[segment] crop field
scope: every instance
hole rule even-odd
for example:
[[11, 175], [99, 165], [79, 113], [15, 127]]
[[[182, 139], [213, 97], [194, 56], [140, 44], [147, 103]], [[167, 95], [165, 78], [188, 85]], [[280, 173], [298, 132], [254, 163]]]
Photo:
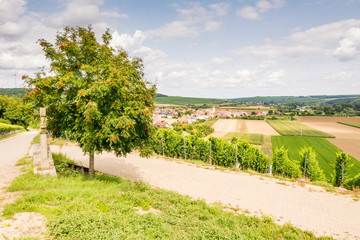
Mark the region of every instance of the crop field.
[[330, 134], [317, 130], [309, 126], [303, 124], [297, 121], [279, 120], [268, 120], [267, 122], [279, 133], [282, 135], [287, 136], [302, 136], [315, 137], [334, 138], [334, 136]]
[[312, 116], [299, 116], [298, 118], [300, 122], [360, 122], [360, 118], [358, 117], [330, 117]]
[[223, 137], [223, 138], [231, 140], [234, 136], [235, 137], [239, 139], [247, 140], [250, 144], [258, 145], [262, 145], [264, 140], [264, 135], [262, 134], [243, 133], [238, 132], [231, 132], [227, 134]]
[[360, 122], [340, 122], [338, 123], [342, 124], [354, 127], [359, 128], [360, 128]]
[[250, 133], [254, 133], [268, 135], [279, 135], [279, 133], [272, 128], [266, 121], [260, 120], [245, 120], [245, 122], [247, 126], [247, 132]]
[[304, 122], [303, 124], [318, 130], [321, 131], [325, 132], [336, 137], [336, 138], [353, 139], [360, 139], [360, 129], [345, 125], [337, 123], [338, 122]]
[[214, 131], [211, 135], [211, 136], [218, 137], [223, 137], [228, 133], [232, 132], [236, 132], [238, 121], [239, 120], [229, 119], [218, 119], [212, 126], [213, 129], [214, 127]]
[[[300, 157], [299, 152], [302, 147], [307, 146], [311, 146], [315, 150], [317, 158], [319, 165], [328, 179], [331, 179], [331, 176], [334, 172], [334, 166], [336, 157], [336, 153], [341, 150], [335, 146], [325, 139], [321, 138], [308, 137], [292, 136], [272, 136], [271, 139], [273, 151], [277, 147], [283, 146], [288, 150], [289, 158], [300, 162]], [[360, 162], [353, 158], [351, 158], [351, 161], [354, 165], [348, 174], [353, 177], [360, 172]]]

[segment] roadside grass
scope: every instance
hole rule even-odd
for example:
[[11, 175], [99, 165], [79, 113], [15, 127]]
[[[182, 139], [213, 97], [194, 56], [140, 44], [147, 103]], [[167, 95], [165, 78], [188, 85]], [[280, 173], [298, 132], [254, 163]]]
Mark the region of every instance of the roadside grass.
[[223, 138], [229, 140], [230, 140], [235, 137], [239, 139], [247, 140], [250, 144], [257, 145], [262, 145], [264, 140], [264, 136], [263, 134], [247, 133], [233, 132], [229, 132], [231, 133], [227, 133]]
[[338, 123], [350, 126], [358, 128], [360, 128], [360, 122], [338, 122]]
[[[331, 181], [332, 179], [332, 174], [334, 174], [335, 161], [336, 157], [336, 153], [341, 150], [334, 145], [325, 139], [321, 138], [308, 137], [290, 136], [272, 136], [271, 139], [273, 151], [276, 147], [280, 147], [284, 145], [287, 150], [288, 148], [288, 154], [291, 160], [292, 159], [300, 162], [300, 157], [299, 152], [302, 147], [306, 146], [310, 146], [315, 150], [318, 162], [320, 167], [323, 171], [327, 179]], [[360, 172], [360, 162], [355, 159], [351, 157], [351, 164], [354, 164], [352, 168], [349, 171], [348, 176], [353, 177]]]
[[[5, 206], [3, 216], [10, 217], [19, 212], [38, 212], [46, 216], [48, 220], [47, 225], [49, 238], [54, 239], [186, 239], [317, 239], [311, 232], [301, 230], [289, 224], [281, 226], [275, 223], [273, 219], [265, 216], [261, 218], [238, 213], [224, 211], [223, 207], [216, 205], [210, 206], [203, 200], [193, 200], [189, 197], [170, 191], [155, 189], [144, 183], [135, 183], [119, 178], [106, 175], [96, 175], [93, 180], [88, 180], [86, 176], [82, 176], [78, 174], [73, 174], [75, 170], [70, 168], [68, 172], [62, 172], [58, 178], [46, 177], [33, 174], [31, 170], [15, 179], [8, 190], [13, 191], [23, 191], [22, 196], [14, 203]], [[54, 155], [56, 168], [64, 161], [69, 161], [64, 156]]]
[[267, 120], [268, 123], [280, 134], [284, 136], [302, 136], [314, 137], [333, 138], [334, 138], [334, 136], [324, 132], [315, 129], [308, 126], [297, 121], [281, 120]]

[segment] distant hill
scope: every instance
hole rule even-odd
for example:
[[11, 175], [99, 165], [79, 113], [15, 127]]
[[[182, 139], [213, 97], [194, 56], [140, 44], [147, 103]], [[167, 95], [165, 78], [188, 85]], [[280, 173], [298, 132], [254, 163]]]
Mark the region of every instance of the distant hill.
[[34, 89], [28, 88], [0, 88], [0, 95], [5, 95], [10, 96], [8, 97], [15, 96], [21, 98], [29, 92], [33, 90]]
[[187, 97], [171, 96], [167, 96], [165, 95], [160, 97], [159, 94], [158, 95], [155, 99], [155, 103], [158, 104], [171, 104], [178, 105], [197, 104], [219, 104], [224, 103], [228, 100], [223, 99], [209, 98], [193, 98]]
[[340, 103], [352, 103], [360, 100], [360, 95], [313, 95], [311, 96], [266, 96], [264, 97], [260, 96], [254, 97], [238, 98], [230, 99], [231, 101], [242, 102], [261, 102], [270, 104], [273, 103], [278, 104], [295, 103], [314, 104], [329, 103], [327, 104]]

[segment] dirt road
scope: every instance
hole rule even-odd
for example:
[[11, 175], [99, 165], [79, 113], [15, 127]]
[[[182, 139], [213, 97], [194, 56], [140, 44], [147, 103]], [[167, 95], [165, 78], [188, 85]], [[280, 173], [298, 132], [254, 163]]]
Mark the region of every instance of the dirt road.
[[[143, 181], [155, 186], [188, 195], [196, 199], [204, 199], [209, 203], [220, 202], [225, 205], [230, 205], [255, 214], [263, 213], [274, 217], [278, 223], [290, 222], [302, 229], [314, 231], [318, 235], [331, 235], [338, 238], [360, 239], [360, 201], [355, 201], [350, 197], [326, 192], [322, 188], [310, 185], [301, 186], [296, 183], [286, 182], [270, 178], [262, 177], [245, 173], [226, 172], [196, 167], [187, 163], [166, 160], [154, 157], [146, 160], [130, 153], [127, 158], [121, 157], [119, 158], [110, 153], [95, 156], [95, 168], [102, 172], [138, 181]], [[60, 151], [87, 167], [88, 156], [84, 156], [80, 149], [74, 146], [64, 146]], [[59, 152], [60, 148], [56, 146], [51, 146], [52, 152]]]

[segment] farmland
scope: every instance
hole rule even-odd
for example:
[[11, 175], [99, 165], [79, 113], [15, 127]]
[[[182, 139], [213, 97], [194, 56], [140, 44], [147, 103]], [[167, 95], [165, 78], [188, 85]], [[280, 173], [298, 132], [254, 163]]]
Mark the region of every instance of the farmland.
[[303, 136], [316, 137], [333, 138], [334, 136], [330, 134], [320, 131], [296, 121], [276, 120], [268, 120], [267, 122], [279, 133], [282, 135], [287, 136]]
[[264, 140], [264, 135], [262, 134], [243, 133], [238, 132], [231, 132], [227, 134], [223, 137], [223, 138], [231, 140], [234, 136], [235, 137], [239, 139], [247, 140], [250, 144], [258, 145], [262, 145]]
[[[328, 179], [331, 179], [331, 174], [333, 174], [336, 155], [336, 151], [337, 152], [341, 150], [335, 146], [328, 141], [322, 138], [307, 137], [293, 136], [272, 136], [272, 142], [273, 150], [277, 147], [285, 146], [286, 149], [288, 149], [288, 153], [290, 158], [297, 161], [300, 161], [299, 151], [302, 147], [307, 146], [311, 146], [315, 150], [319, 164], [319, 165]], [[351, 161], [354, 165], [350, 171], [348, 175], [353, 176], [360, 172], [360, 162], [353, 158], [351, 158]]]
[[353, 139], [360, 139], [360, 129], [345, 125], [337, 123], [338, 122], [304, 122], [303, 124], [315, 129], [325, 132], [336, 137], [336, 138]]
[[360, 122], [340, 122], [338, 123], [342, 124], [354, 127], [359, 128], [360, 128]]

